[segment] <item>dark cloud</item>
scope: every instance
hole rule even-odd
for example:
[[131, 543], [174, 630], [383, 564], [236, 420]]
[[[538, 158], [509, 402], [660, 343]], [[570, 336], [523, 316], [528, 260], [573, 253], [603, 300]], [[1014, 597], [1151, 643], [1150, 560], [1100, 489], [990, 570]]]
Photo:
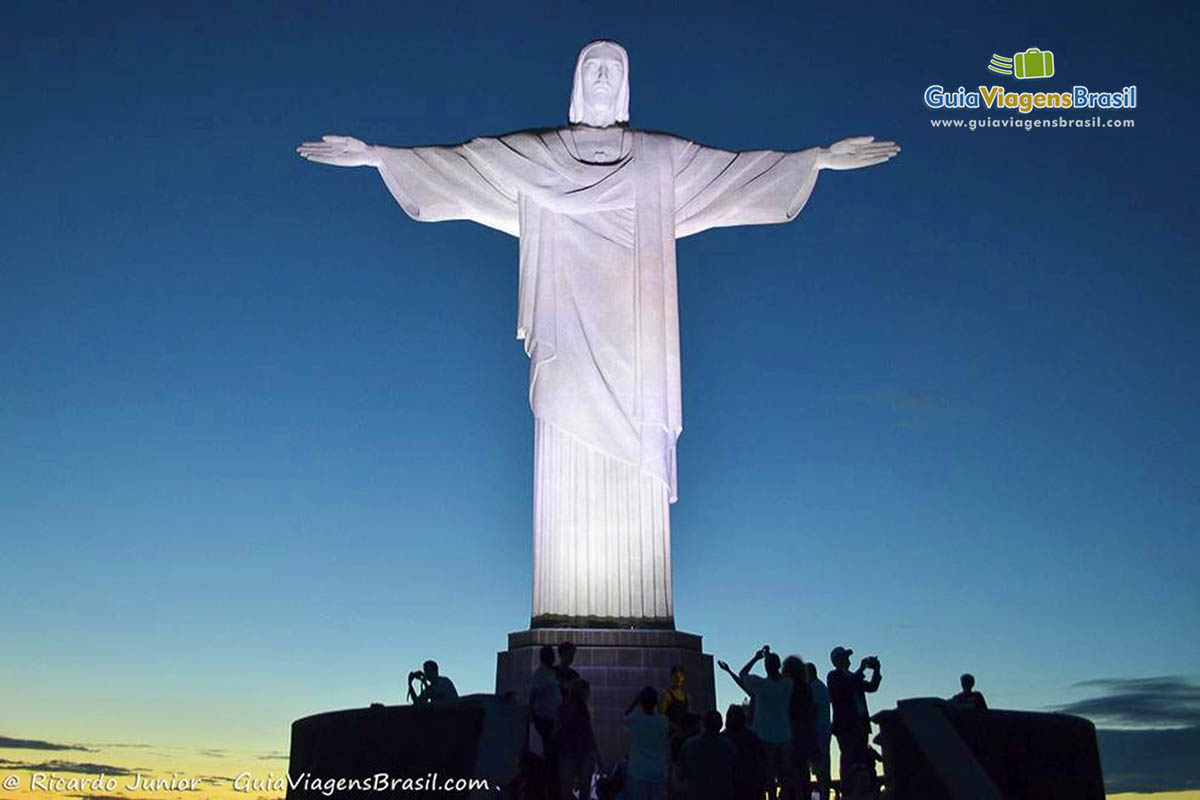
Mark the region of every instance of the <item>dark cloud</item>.
[[199, 754], [208, 757], [219, 758], [223, 758], [228, 755], [228, 751], [220, 748], [212, 748], [208, 749], [202, 749], [198, 751]]
[[1056, 710], [1089, 718], [1095, 722], [1119, 726], [1159, 728], [1200, 727], [1200, 686], [1186, 678], [1177, 676], [1128, 679], [1105, 679], [1086, 681], [1074, 686], [1102, 690], [1102, 695], [1058, 706]]
[[1076, 684], [1071, 688], [1096, 689], [1096, 696], [1057, 706], [1056, 710], [1089, 718], [1094, 722], [1120, 728], [1096, 730], [1107, 793], [1200, 790], [1200, 684], [1182, 676], [1159, 676], [1144, 678], [1097, 679]]
[[5, 748], [35, 750], [70, 751], [95, 752], [81, 745], [67, 745], [38, 740], [21, 739], [4, 736], [0, 736], [0, 748]]
[[277, 751], [273, 751], [266, 754], [261, 755], [257, 757], [260, 760], [286, 760], [289, 758], [288, 754]]
[[[111, 765], [54, 760], [37, 763], [0, 759], [0, 765], [7, 768], [43, 772], [65, 772], [70, 773], [118, 776], [134, 775], [136, 771]], [[147, 770], [136, 770], [143, 772]]]
[[1200, 789], [1200, 727], [1182, 729], [1154, 730], [1097, 730], [1097, 736], [1107, 793], [1179, 791]]
[[66, 794], [65, 797], [78, 798], [82, 800], [128, 800], [127, 796], [123, 795], [88, 794]]

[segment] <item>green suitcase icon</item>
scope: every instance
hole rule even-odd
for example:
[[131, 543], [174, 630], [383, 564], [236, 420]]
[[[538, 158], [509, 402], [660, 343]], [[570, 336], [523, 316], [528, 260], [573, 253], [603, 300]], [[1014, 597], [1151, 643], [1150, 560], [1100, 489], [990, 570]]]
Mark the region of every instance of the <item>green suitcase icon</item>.
[[1019, 79], [1046, 78], [1054, 75], [1054, 59], [1052, 51], [1043, 51], [1036, 48], [1030, 48], [1023, 53], [1014, 54], [1015, 77]]

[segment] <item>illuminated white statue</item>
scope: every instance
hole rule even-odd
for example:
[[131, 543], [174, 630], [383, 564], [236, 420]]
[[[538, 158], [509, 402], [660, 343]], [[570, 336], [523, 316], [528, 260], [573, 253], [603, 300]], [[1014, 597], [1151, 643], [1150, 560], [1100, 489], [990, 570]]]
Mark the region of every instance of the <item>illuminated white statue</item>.
[[862, 136], [799, 152], [717, 150], [666, 134], [636, 131], [629, 127], [629, 66], [626, 51], [615, 42], [597, 41], [583, 47], [576, 66], [567, 127], [473, 139], [457, 146], [375, 147], [349, 136], [328, 136], [297, 148], [310, 161], [343, 166], [374, 166], [406, 214], [419, 221], [472, 220], [520, 238], [520, 276], [517, 332], [531, 360], [530, 401], [535, 420], [533, 550], [533, 625], [673, 627], [669, 506], [677, 498], [676, 443], [682, 429], [675, 239], [716, 227], [783, 222], [793, 219], [807, 201], [820, 169], [852, 169], [882, 163], [899, 152], [897, 145]]

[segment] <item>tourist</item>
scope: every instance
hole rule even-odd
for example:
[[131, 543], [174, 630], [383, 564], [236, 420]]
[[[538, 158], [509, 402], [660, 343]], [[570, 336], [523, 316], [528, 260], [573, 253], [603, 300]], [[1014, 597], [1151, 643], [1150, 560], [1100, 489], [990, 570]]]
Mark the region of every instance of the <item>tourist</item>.
[[576, 647], [571, 641], [561, 643], [558, 647], [558, 665], [555, 670], [562, 698], [566, 699], [569, 693], [571, 684], [581, 676], [572, 666], [576, 653]]
[[737, 753], [733, 744], [720, 734], [723, 719], [719, 711], [708, 711], [703, 718], [703, 732], [683, 742], [680, 756], [680, 776], [687, 800], [734, 800], [734, 769]]
[[797, 797], [806, 800], [811, 798], [809, 763], [813, 745], [813, 700], [805, 663], [801, 658], [795, 655], [790, 655], [783, 661], [782, 674], [791, 681], [792, 687], [788, 710], [791, 736], [790, 762], [792, 769], [792, 786]]
[[562, 697], [555, 669], [555, 650], [551, 645], [544, 645], [539, 652], [539, 665], [531, 676], [529, 692], [529, 701], [531, 721], [540, 738], [544, 757], [549, 763], [552, 755], [551, 736], [562, 702]]
[[658, 702], [658, 709], [666, 718], [670, 725], [672, 733], [678, 732], [683, 718], [689, 711], [689, 698], [685, 687], [686, 681], [686, 674], [682, 666], [677, 664], [671, 667], [669, 675], [670, 683], [668, 688], [662, 692]]
[[626, 711], [624, 726], [629, 733], [629, 752], [625, 800], [664, 800], [666, 796], [669, 755], [669, 723], [666, 716], [657, 712], [658, 697], [654, 687], [644, 687]]
[[988, 709], [983, 694], [974, 690], [975, 680], [973, 675], [966, 673], [960, 677], [961, 692], [955, 695], [950, 702], [958, 706], [980, 711]]
[[579, 788], [586, 798], [590, 792], [591, 780], [599, 765], [598, 750], [588, 706], [591, 685], [580, 677], [570, 682], [569, 694], [561, 706], [556, 727], [552, 737], [555, 743], [560, 800], [569, 800], [574, 790]]
[[[840, 771], [843, 778], [851, 774], [851, 767], [857, 764], [868, 765], [874, 771], [874, 760], [868, 743], [870, 732], [870, 720], [865, 694], [875, 692], [881, 683], [880, 663], [878, 658], [873, 656], [862, 659], [858, 671], [850, 672], [850, 657], [852, 650], [839, 646], [831, 651], [831, 661], [835, 669], [828, 673], [827, 679], [832, 711], [832, 733], [837, 738], [841, 752]], [[873, 672], [871, 680], [865, 679], [863, 674], [868, 668]]]
[[669, 746], [671, 762], [669, 772], [668, 795], [673, 800], [684, 797], [684, 791], [682, 783], [680, 761], [683, 744], [690, 739], [701, 734], [703, 730], [701, 718], [697, 715], [689, 712], [681, 718], [678, 730], [671, 733]]
[[[766, 790], [773, 795], [777, 783], [786, 796], [792, 786], [792, 776], [790, 704], [794, 682], [781, 673], [781, 662], [777, 653], [771, 652], [768, 645], [763, 645], [738, 673], [739, 684], [753, 697], [754, 709], [752, 728], [763, 743], [766, 760]], [[764, 661], [766, 677], [751, 675], [751, 670], [760, 659]]]
[[736, 753], [734, 768], [734, 792], [735, 800], [762, 800], [764, 789], [764, 773], [765, 757], [762, 744], [756, 734], [747, 727], [745, 708], [737, 704], [731, 704], [726, 712], [724, 737], [735, 747]]
[[[440, 675], [438, 664], [432, 660], [428, 660], [423, 663], [423, 670], [411, 672], [409, 676], [408, 696], [414, 704], [424, 704], [458, 699], [458, 693], [453, 683], [448, 677]], [[418, 695], [414, 690], [413, 680], [419, 681], [423, 687]]]
[[808, 662], [806, 666], [813, 706], [813, 717], [812, 748], [810, 758], [813, 773], [816, 777], [820, 800], [829, 800], [830, 786], [830, 755], [831, 721], [830, 699], [827, 687], [819, 678], [815, 663]]

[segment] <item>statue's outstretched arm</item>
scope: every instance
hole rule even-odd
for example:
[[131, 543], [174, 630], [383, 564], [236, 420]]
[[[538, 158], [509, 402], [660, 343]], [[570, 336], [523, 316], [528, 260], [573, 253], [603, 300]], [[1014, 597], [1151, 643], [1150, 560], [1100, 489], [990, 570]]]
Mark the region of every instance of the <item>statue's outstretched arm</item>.
[[420, 221], [470, 220], [515, 236], [519, 235], [519, 214], [516, 191], [500, 183], [494, 170], [486, 177], [481, 170], [483, 155], [472, 155], [468, 145], [401, 147], [373, 146], [353, 137], [326, 135], [319, 141], [305, 142], [295, 150], [308, 161], [346, 167], [367, 166], [376, 167], [392, 195], [409, 216]]
[[304, 142], [295, 151], [309, 161], [315, 161], [320, 164], [331, 164], [336, 167], [379, 167], [379, 155], [372, 146], [351, 136], [322, 136], [319, 142]]
[[787, 222], [794, 218], [807, 202], [821, 169], [844, 170], [861, 168], [889, 161], [901, 149], [892, 141], [878, 141], [869, 136], [844, 139], [828, 147], [815, 147], [800, 151], [728, 151], [678, 139], [674, 156], [676, 166], [675, 185], [676, 237], [683, 237], [716, 227]]
[[354, 137], [338, 135], [325, 135], [320, 142], [303, 142], [296, 150], [299, 155], [310, 161], [344, 167], [365, 166], [379, 166], [380, 158], [375, 148]]
[[873, 136], [844, 138], [827, 148], [817, 148], [817, 169], [849, 170], [866, 167], [886, 162], [899, 153], [901, 148], [894, 142], [890, 141], [877, 142]]

